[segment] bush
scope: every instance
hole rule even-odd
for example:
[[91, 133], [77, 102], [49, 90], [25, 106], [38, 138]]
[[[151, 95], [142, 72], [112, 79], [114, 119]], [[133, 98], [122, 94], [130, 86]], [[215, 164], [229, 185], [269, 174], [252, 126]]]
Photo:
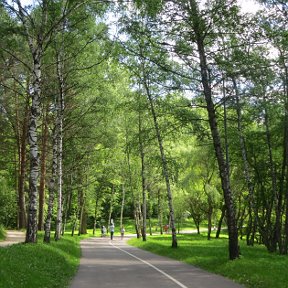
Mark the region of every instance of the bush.
[[9, 174], [2, 171], [0, 171], [0, 224], [5, 225], [3, 226], [8, 227], [14, 228], [16, 227], [17, 209], [17, 204], [15, 200], [17, 197], [16, 192], [11, 183], [9, 183]]
[[0, 224], [0, 240], [4, 240], [6, 237], [6, 232], [3, 225]]

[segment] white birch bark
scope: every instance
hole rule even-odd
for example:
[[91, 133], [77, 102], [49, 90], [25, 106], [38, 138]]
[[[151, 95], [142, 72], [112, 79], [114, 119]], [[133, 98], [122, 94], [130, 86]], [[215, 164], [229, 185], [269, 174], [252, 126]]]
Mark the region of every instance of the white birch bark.
[[138, 137], [140, 154], [141, 164], [141, 177], [142, 197], [142, 217], [143, 215], [142, 223], [142, 227], [141, 232], [143, 241], [147, 241], [147, 214], [146, 187], [145, 167], [145, 157], [143, 141], [142, 134], [142, 124], [141, 113], [139, 110], [138, 121], [138, 127], [139, 139]]
[[[55, 234], [55, 239], [56, 241], [61, 238], [62, 222], [62, 215], [63, 205], [62, 201], [63, 195], [62, 189], [63, 185], [63, 171], [62, 167], [63, 159], [63, 129], [64, 103], [65, 93], [64, 70], [64, 36], [66, 21], [64, 13], [65, 13], [64, 8], [62, 8], [63, 19], [61, 27], [61, 37], [59, 51], [56, 51], [57, 57], [57, 75], [59, 87], [59, 95], [57, 111], [58, 140], [58, 187], [57, 210], [57, 214]], [[65, 7], [66, 1], [63, 1], [63, 7]]]
[[62, 179], [63, 173], [62, 169], [63, 141], [63, 106], [64, 94], [61, 88], [60, 95], [60, 103], [58, 107], [57, 119], [58, 133], [58, 182], [57, 209], [56, 229], [55, 230], [55, 240], [59, 240], [61, 238], [62, 220]]
[[114, 221], [112, 217], [113, 208], [114, 204], [114, 199], [115, 191], [114, 184], [112, 184], [111, 191], [110, 203], [109, 212], [108, 219], [108, 223], [107, 227], [109, 227], [111, 224], [111, 222], [115, 222]]
[[191, 17], [192, 28], [195, 34], [195, 39], [199, 56], [201, 77], [201, 80], [206, 103], [211, 133], [212, 135], [214, 148], [218, 164], [224, 198], [227, 210], [227, 220], [229, 239], [229, 259], [232, 260], [239, 257], [238, 233], [235, 215], [234, 201], [233, 200], [229, 177], [229, 166], [225, 161], [217, 123], [217, 118], [215, 108], [212, 97], [212, 90], [209, 79], [209, 71], [206, 57], [205, 44], [204, 45], [205, 32], [203, 29], [203, 20], [199, 12], [198, 2], [194, 0], [189, 0], [189, 14]]
[[40, 109], [41, 89], [41, 61], [43, 54], [43, 48], [44, 30], [47, 20], [47, 1], [43, 0], [42, 7], [42, 12], [39, 29], [34, 31], [37, 35], [32, 34], [30, 29], [34, 29], [35, 26], [32, 19], [23, 8], [20, 1], [16, 0], [16, 2], [18, 9], [18, 16], [23, 25], [30, 51], [33, 65], [31, 70], [32, 74], [32, 82], [29, 90], [32, 102], [30, 116], [28, 132], [28, 140], [30, 152], [30, 165], [29, 188], [28, 221], [27, 219], [26, 240], [27, 243], [33, 243], [37, 242], [37, 223], [38, 201], [38, 191], [37, 187], [38, 183], [39, 167], [38, 142], [37, 134], [38, 118]]
[[56, 124], [53, 133], [53, 151], [52, 170], [51, 177], [49, 181], [48, 188], [49, 195], [48, 206], [47, 214], [45, 223], [44, 228], [45, 232], [44, 237], [44, 242], [49, 243], [50, 243], [51, 229], [51, 223], [52, 219], [54, 202], [55, 194], [55, 186], [57, 174], [57, 157], [58, 151], [57, 153], [58, 148], [57, 139], [57, 131]]
[[149, 85], [147, 82], [147, 79], [144, 79], [144, 85], [148, 100], [149, 100], [150, 107], [153, 119], [155, 129], [159, 147], [161, 158], [162, 165], [162, 169], [166, 185], [168, 202], [169, 211], [170, 223], [172, 234], [172, 247], [175, 248], [178, 246], [177, 241], [175, 224], [175, 220], [173, 202], [173, 198], [171, 188], [167, 162], [164, 150], [163, 143], [158, 123], [153, 101], [152, 96], [150, 92]]
[[125, 186], [126, 185], [122, 184], [122, 200], [121, 204], [120, 219], [120, 229], [122, 228], [123, 224], [123, 217], [125, 202], [125, 195], [126, 193]]
[[249, 198], [248, 209], [249, 215], [248, 226], [247, 239], [246, 241], [248, 245], [253, 245], [254, 241], [254, 236], [257, 223], [257, 215], [254, 202], [255, 202], [254, 191], [254, 186], [251, 179], [251, 175], [249, 167], [247, 152], [244, 135], [243, 132], [242, 121], [239, 90], [235, 77], [232, 77], [233, 87], [235, 92], [236, 102], [237, 122], [237, 126], [239, 137], [241, 151], [244, 168], [244, 175], [247, 185], [249, 193]]
[[37, 52], [35, 57], [34, 62], [33, 72], [34, 76], [32, 96], [32, 102], [30, 118], [28, 132], [28, 138], [30, 149], [30, 166], [29, 189], [29, 195], [28, 216], [26, 236], [26, 242], [31, 243], [37, 242], [37, 219], [38, 197], [38, 191], [37, 187], [38, 183], [39, 165], [38, 145], [37, 130], [37, 118], [39, 114], [39, 110], [41, 90], [40, 81], [41, 83], [41, 71], [40, 56]]

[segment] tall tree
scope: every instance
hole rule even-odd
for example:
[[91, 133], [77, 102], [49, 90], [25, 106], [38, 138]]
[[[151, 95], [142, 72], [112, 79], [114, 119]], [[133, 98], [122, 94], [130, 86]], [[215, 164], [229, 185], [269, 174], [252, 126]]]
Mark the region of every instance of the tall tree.
[[[2, 4], [0, 9], [1, 17], [1, 28], [0, 32], [2, 40], [0, 45], [1, 61], [1, 69], [3, 72], [0, 77], [2, 92], [0, 104], [1, 108], [1, 114], [8, 120], [7, 127], [11, 128], [14, 133], [11, 137], [15, 138], [17, 145], [17, 156], [18, 165], [17, 169], [18, 173], [17, 179], [18, 185], [18, 212], [17, 227], [21, 229], [26, 227], [26, 220], [25, 187], [27, 164], [27, 139], [28, 124], [30, 109], [29, 89], [30, 83], [30, 77], [27, 63], [21, 59], [28, 55], [27, 50], [27, 45], [19, 31], [17, 21], [11, 14], [11, 10], [5, 10]], [[3, 138], [1, 142], [4, 144], [8, 136], [8, 129], [5, 133], [0, 133]], [[9, 155], [8, 150], [4, 154]], [[2, 165], [3, 169], [6, 166]]]
[[146, 219], [147, 221], [147, 178], [146, 180], [147, 175], [145, 162], [146, 156], [146, 154], [144, 150], [143, 131], [143, 122], [142, 118], [141, 111], [139, 111], [138, 123], [139, 131], [139, 151], [141, 162], [141, 180], [142, 200], [142, 217], [143, 221], [142, 226], [142, 237], [143, 241], [147, 240], [146, 234], [147, 224]]
[[65, 14], [66, 4], [65, 0], [61, 7], [62, 21], [59, 34], [60, 39], [59, 43], [60, 44], [56, 43], [56, 66], [58, 85], [57, 113], [57, 121], [56, 119], [58, 142], [58, 183], [57, 212], [57, 216], [55, 234], [55, 240], [59, 240], [61, 236], [62, 226], [62, 203], [63, 193], [62, 191], [63, 183], [63, 128], [64, 108], [65, 88], [64, 69], [64, 60], [65, 54], [64, 47], [64, 35], [66, 27], [66, 18]]
[[[197, 56], [192, 54], [194, 49], [197, 49], [198, 56], [198, 63], [200, 70], [199, 79], [202, 85], [202, 91], [206, 105], [212, 138], [220, 175], [227, 213], [227, 219], [229, 238], [229, 258], [232, 260], [239, 257], [238, 233], [235, 215], [235, 209], [229, 176], [229, 168], [225, 159], [224, 152], [218, 125], [218, 119], [213, 98], [212, 79], [211, 71], [208, 59], [209, 43], [211, 43], [209, 37], [212, 37], [209, 30], [214, 28], [208, 22], [208, 20], [200, 10], [199, 5], [195, 0], [184, 0], [179, 2], [173, 1], [168, 1], [172, 4], [169, 8], [168, 4], [164, 10], [165, 16], [170, 15], [167, 20], [161, 20], [166, 24], [165, 27], [169, 30], [167, 24], [171, 22], [184, 24], [184, 30], [180, 37], [174, 40], [177, 41], [175, 49], [177, 55], [181, 58], [191, 67], [190, 61], [190, 57]], [[211, 3], [210, 12], [207, 8], [207, 13], [210, 13], [211, 19], [215, 16], [216, 10], [222, 9], [227, 9], [228, 4], [225, 0], [223, 3]], [[167, 37], [171, 36], [173, 32], [167, 31]], [[180, 11], [177, 13], [172, 13], [172, 6], [174, 11]], [[173, 21], [176, 16], [181, 19]], [[181, 29], [175, 25], [174, 29]]]
[[[29, 189], [28, 224], [27, 222], [26, 242], [37, 243], [37, 216], [38, 182], [39, 164], [37, 131], [38, 125], [38, 117], [40, 113], [41, 85], [42, 68], [41, 66], [43, 55], [43, 50], [45, 42], [45, 32], [47, 23], [48, 11], [48, 1], [44, 0], [42, 4], [39, 25], [36, 31], [31, 30], [34, 26], [27, 10], [22, 7], [21, 2], [18, 0], [16, 1], [18, 9], [16, 12], [24, 28], [26, 39], [29, 46], [32, 63], [31, 74], [32, 72], [32, 80], [30, 94], [32, 101], [29, 125], [28, 134], [30, 149], [30, 166]], [[39, 21], [35, 19], [32, 21]]]

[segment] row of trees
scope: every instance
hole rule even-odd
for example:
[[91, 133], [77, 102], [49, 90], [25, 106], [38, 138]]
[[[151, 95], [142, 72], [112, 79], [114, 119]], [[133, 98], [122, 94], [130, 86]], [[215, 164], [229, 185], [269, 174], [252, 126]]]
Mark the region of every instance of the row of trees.
[[242, 13], [236, 1], [210, 1], [205, 4], [190, 0], [116, 2], [70, 1], [43, 0], [34, 6], [22, 6], [20, 1], [2, 1], [1, 12], [1, 98], [0, 105], [1, 139], [0, 202], [3, 207], [0, 219], [5, 225], [27, 228], [26, 242], [37, 242], [37, 230], [45, 229], [45, 241], [50, 242], [51, 224], [55, 233], [55, 239], [59, 240], [67, 224], [74, 230], [80, 224], [79, 233], [85, 233], [88, 217], [92, 218], [95, 232], [97, 219], [103, 219], [109, 223], [111, 218], [130, 216], [134, 216], [137, 235], [146, 240], [146, 221], [152, 214], [158, 216], [160, 228], [168, 220], [172, 231], [172, 247], [177, 247], [176, 227], [184, 216], [190, 214], [198, 229], [205, 216], [208, 222], [208, 240], [213, 225], [218, 226], [218, 235], [224, 218], [227, 224], [229, 236], [229, 259], [239, 257], [238, 238], [245, 235], [248, 246], [261, 241], [269, 250], [287, 254], [288, 244], [288, 169], [288, 114], [287, 11], [287, 4], [280, 1], [265, 1], [261, 12], [251, 15]]

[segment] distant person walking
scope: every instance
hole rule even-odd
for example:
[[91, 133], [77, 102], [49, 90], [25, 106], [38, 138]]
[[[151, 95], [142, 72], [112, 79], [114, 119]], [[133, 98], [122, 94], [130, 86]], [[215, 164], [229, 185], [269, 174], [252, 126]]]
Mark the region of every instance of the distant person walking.
[[110, 239], [113, 240], [114, 231], [115, 227], [113, 222], [111, 222], [110, 225], [109, 230], [110, 228]]
[[120, 230], [121, 235], [121, 239], [122, 241], [124, 236], [125, 230], [124, 226], [123, 225]]

